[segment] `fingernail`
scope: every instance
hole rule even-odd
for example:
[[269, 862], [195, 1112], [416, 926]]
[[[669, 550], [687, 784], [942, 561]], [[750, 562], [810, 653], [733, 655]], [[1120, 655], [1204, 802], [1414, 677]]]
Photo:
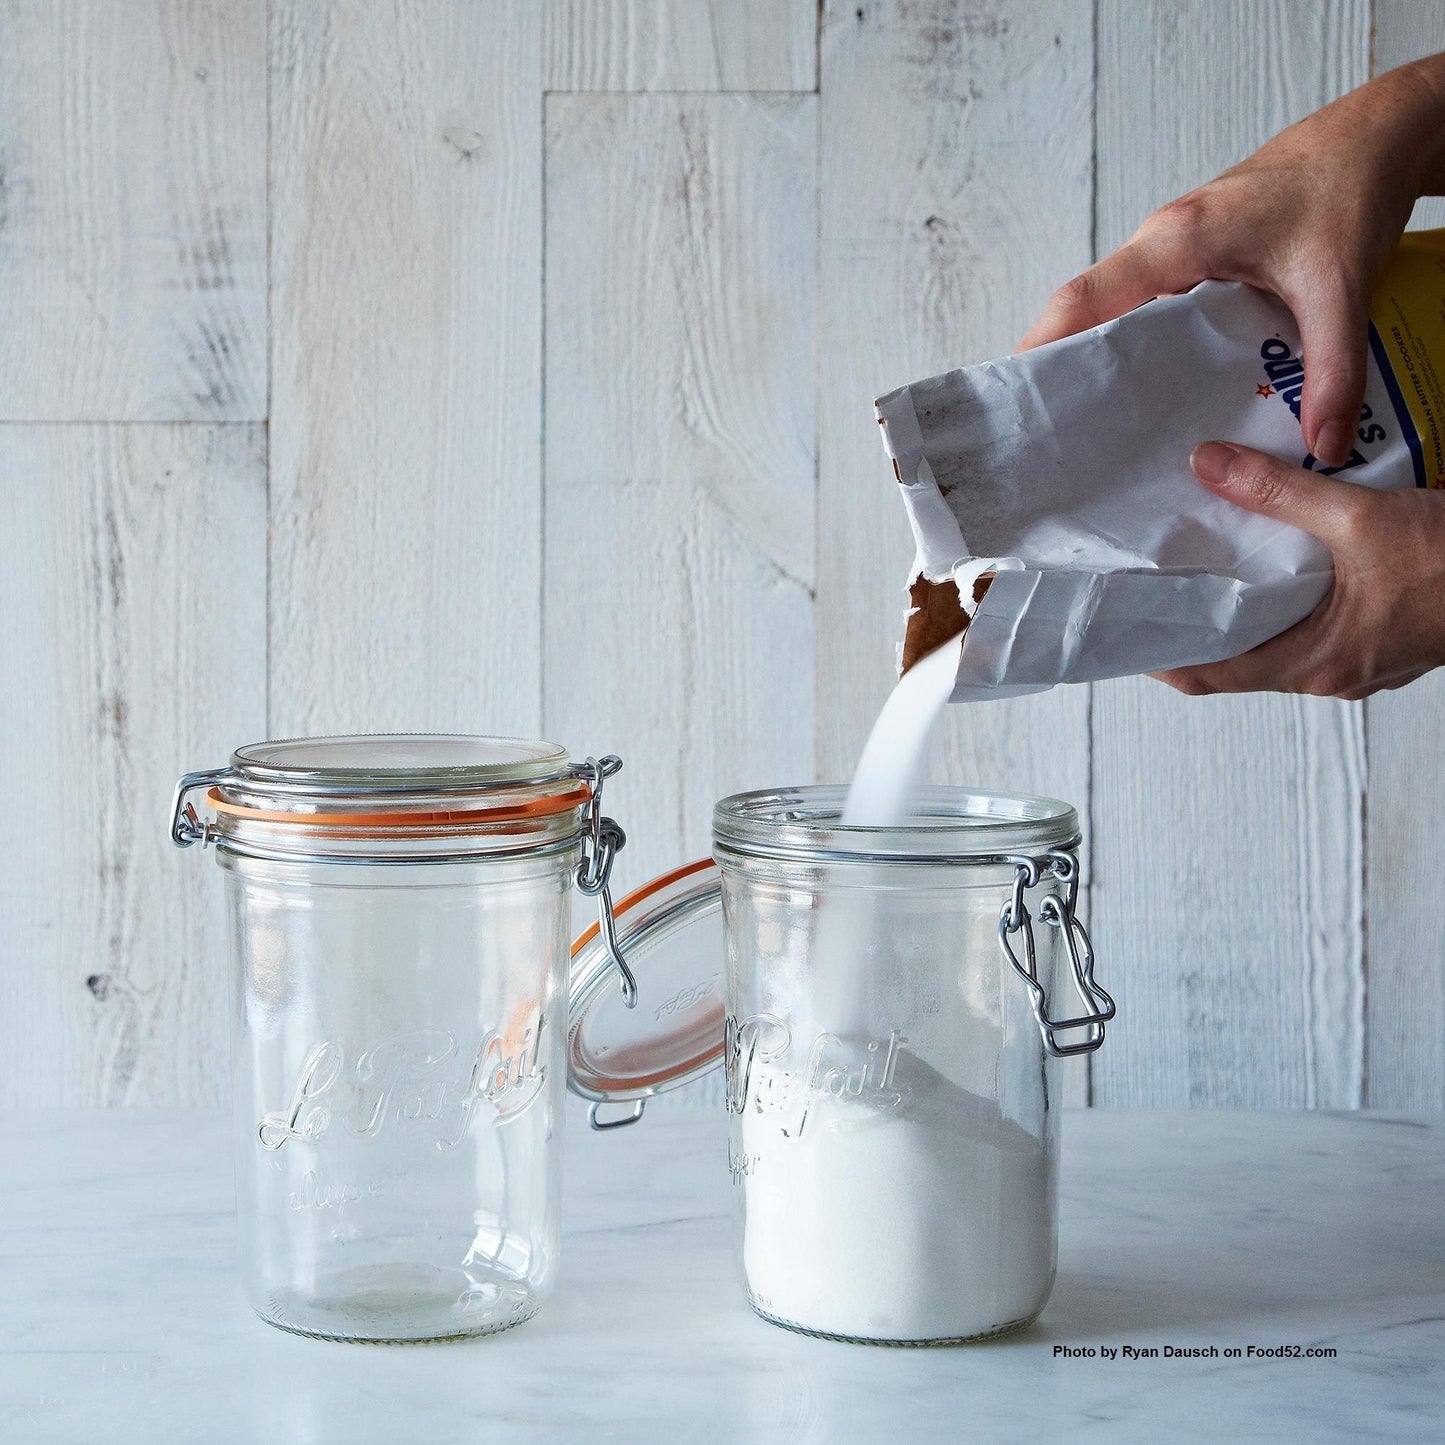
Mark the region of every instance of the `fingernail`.
[[1349, 428], [1340, 419], [1329, 419], [1321, 426], [1316, 436], [1313, 450], [1316, 458], [1330, 466], [1341, 466], [1347, 459], [1351, 448]]
[[1225, 482], [1227, 470], [1239, 452], [1239, 448], [1229, 443], [1212, 441], [1199, 444], [1191, 451], [1190, 462], [1196, 476], [1205, 483], [1219, 485]]

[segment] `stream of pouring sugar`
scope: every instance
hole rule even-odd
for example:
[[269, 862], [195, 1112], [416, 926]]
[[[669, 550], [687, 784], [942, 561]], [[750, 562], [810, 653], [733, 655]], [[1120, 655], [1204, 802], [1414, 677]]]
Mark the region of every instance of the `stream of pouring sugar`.
[[900, 679], [882, 708], [863, 751], [850, 786], [841, 820], [844, 826], [894, 827], [901, 824], [909, 814], [928, 741], [953, 689], [959, 664], [963, 633], [921, 659]]
[[[1046, 1144], [1002, 1111], [997, 1082], [976, 1094], [941, 1070], [951, 1064], [977, 1085], [988, 1081], [954, 1036], [983, 1024], [967, 1017], [967, 1005], [942, 1030], [929, 997], [929, 965], [917, 956], [919, 929], [899, 925], [921, 901], [896, 875], [885, 888], [865, 870], [861, 886], [820, 887], [810, 896], [812, 939], [804, 956], [784, 954], [772, 993], [783, 1015], [816, 1039], [804, 1070], [789, 1078], [806, 1087], [771, 1107], [744, 1107], [733, 1118], [749, 1177], [743, 1178], [745, 1275], [759, 1312], [797, 1328], [842, 1336], [917, 1342], [979, 1335], [1032, 1316], [1047, 1293], [1052, 1271], [1053, 1186]], [[844, 825], [886, 827], [907, 824], [928, 739], [954, 687], [962, 637], [927, 655], [899, 681], [882, 709], [857, 766], [842, 818]], [[888, 1060], [879, 1074], [852, 1064], [870, 1058]], [[961, 943], [956, 967], [974, 963]]]

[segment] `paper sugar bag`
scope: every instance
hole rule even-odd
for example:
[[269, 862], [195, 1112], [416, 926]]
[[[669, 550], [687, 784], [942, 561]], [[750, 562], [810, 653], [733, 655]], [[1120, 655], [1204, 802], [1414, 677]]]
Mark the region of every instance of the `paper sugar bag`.
[[[1188, 452], [1199, 441], [1222, 439], [1260, 448], [1301, 466], [1318, 467], [1304, 447], [1298, 417], [1304, 372], [1297, 326], [1283, 302], [1245, 285], [1208, 281], [1183, 295], [1160, 298], [1096, 329], [1024, 353], [910, 384], [875, 403], [917, 544], [902, 668], [964, 630], [953, 701], [1027, 694], [1052, 686], [1221, 660], [1256, 646], [1307, 616], [1332, 585], [1328, 550], [1299, 530], [1238, 508], [1202, 488], [1189, 469]], [[1345, 478], [1379, 488], [1445, 484], [1445, 230], [1406, 236], [1373, 294], [1367, 396]]]

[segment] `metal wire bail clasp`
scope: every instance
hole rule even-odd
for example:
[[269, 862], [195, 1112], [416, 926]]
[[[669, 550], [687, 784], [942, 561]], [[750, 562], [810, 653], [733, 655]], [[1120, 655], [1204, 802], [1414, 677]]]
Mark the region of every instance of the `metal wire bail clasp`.
[[[1011, 894], [1001, 910], [998, 934], [1002, 952], [1029, 989], [1033, 1010], [1047, 1053], [1057, 1058], [1096, 1050], [1104, 1042], [1106, 1023], [1114, 1019], [1116, 1008], [1113, 999], [1093, 979], [1094, 955], [1088, 933], [1074, 911], [1077, 898], [1079, 869], [1077, 857], [1068, 849], [1054, 849], [1043, 858], [1009, 857], [1016, 869]], [[1046, 925], [1060, 929], [1069, 958], [1075, 988], [1089, 1011], [1073, 1018], [1053, 1019], [1048, 1016], [1046, 990], [1039, 980], [1034, 931], [1024, 892], [1047, 877], [1056, 879], [1062, 887], [1046, 894], [1039, 906], [1039, 918]], [[1071, 1044], [1060, 1043], [1056, 1035], [1078, 1029], [1088, 1030], [1082, 1040]], [[1022, 933], [1025, 959], [1021, 962], [1009, 939]]]
[[589, 757], [577, 770], [578, 776], [590, 782], [591, 794], [587, 817], [588, 831], [584, 838], [582, 858], [574, 882], [581, 893], [599, 898], [599, 927], [609, 958], [620, 976], [623, 1000], [626, 1007], [633, 1008], [637, 1002], [636, 981], [619, 948], [609, 884], [610, 874], [616, 854], [626, 843], [626, 833], [615, 820], [602, 814], [601, 803], [604, 781], [622, 768], [621, 758], [609, 755], [599, 759]]
[[230, 767], [187, 773], [178, 781], [173, 798], [169, 836], [176, 847], [188, 847], [198, 843], [207, 844], [212, 841], [211, 823], [202, 823], [189, 799], [189, 794], [197, 789], [210, 787], [224, 781], [232, 775]]

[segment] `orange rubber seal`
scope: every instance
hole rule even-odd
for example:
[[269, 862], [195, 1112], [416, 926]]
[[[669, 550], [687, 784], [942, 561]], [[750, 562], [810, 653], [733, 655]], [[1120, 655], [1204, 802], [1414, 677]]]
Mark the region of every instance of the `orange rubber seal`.
[[353, 812], [336, 813], [275, 811], [229, 802], [220, 797], [218, 787], [208, 790], [207, 799], [216, 812], [248, 821], [343, 829], [475, 825], [520, 821], [559, 815], [584, 805], [591, 799], [591, 786], [584, 781], [561, 792], [517, 804], [419, 811]]
[[[629, 893], [613, 907], [614, 920], [619, 919], [628, 911], [677, 881], [714, 866], [712, 858], [704, 858], [682, 866], [647, 883]], [[571, 955], [574, 959], [579, 952], [597, 937], [600, 931], [600, 922], [593, 921], [572, 944]]]

